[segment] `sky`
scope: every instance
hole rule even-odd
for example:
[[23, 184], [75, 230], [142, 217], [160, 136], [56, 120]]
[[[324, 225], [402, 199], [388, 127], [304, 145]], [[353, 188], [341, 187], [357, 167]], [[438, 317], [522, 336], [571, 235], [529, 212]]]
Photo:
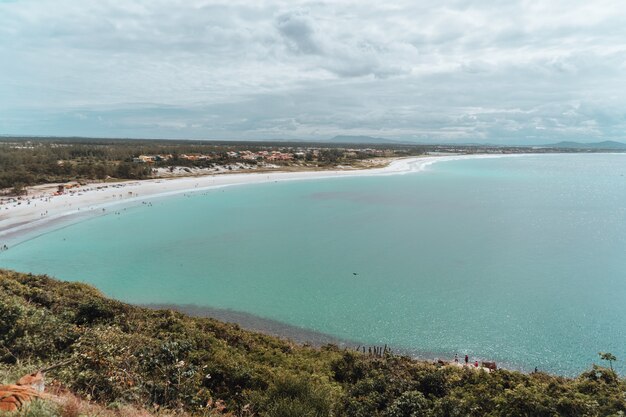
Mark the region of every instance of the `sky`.
[[626, 3], [622, 0], [422, 0], [418, 1], [148, 0], [0, 0], [0, 135], [24, 135], [241, 140], [297, 139], [318, 140], [340, 135], [364, 135], [424, 143], [457, 143], [538, 144], [569, 140], [592, 142], [607, 140], [626, 141]]

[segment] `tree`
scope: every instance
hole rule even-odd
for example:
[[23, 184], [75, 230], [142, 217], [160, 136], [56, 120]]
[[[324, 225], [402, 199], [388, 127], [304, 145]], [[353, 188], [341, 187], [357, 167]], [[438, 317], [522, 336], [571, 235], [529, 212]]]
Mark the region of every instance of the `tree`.
[[26, 189], [22, 183], [17, 183], [13, 186], [12, 193], [13, 195], [19, 196], [27, 194], [27, 190]]
[[386, 411], [385, 417], [420, 417], [430, 415], [429, 410], [430, 406], [429, 402], [421, 392], [417, 391], [407, 391], [394, 401]]
[[597, 353], [599, 354], [601, 360], [605, 360], [609, 362], [610, 368], [613, 371], [612, 362], [617, 360], [617, 359], [612, 353], [606, 352], [601, 352]]

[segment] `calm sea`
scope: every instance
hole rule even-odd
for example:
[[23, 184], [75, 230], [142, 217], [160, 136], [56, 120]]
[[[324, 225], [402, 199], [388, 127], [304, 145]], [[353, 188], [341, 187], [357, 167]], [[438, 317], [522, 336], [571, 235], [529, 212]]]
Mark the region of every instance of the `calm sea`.
[[425, 172], [403, 175], [326, 179], [241, 186], [153, 200], [152, 206], [142, 205], [77, 223], [19, 244], [0, 254], [0, 267], [49, 275], [93, 284], [109, 296], [135, 303], [188, 304], [240, 311], [361, 343], [383, 345], [428, 357], [462, 355], [493, 360], [526, 370], [539, 369], [567, 375], [575, 374], [598, 362], [597, 351], [609, 351], [617, 355], [619, 372], [626, 372], [626, 173], [626, 155], [542, 155], [443, 162], [432, 165]]

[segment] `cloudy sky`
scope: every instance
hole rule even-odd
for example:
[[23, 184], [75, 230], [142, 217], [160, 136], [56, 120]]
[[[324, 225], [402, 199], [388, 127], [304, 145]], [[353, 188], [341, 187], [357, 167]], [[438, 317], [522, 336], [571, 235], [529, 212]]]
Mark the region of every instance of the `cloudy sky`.
[[531, 144], [565, 140], [593, 141], [626, 139], [626, 5], [623, 0], [423, 0], [419, 1], [147, 0], [0, 0], [0, 134], [69, 135], [79, 136], [230, 139], [325, 139], [338, 134], [375, 136], [425, 142], [479, 142]]

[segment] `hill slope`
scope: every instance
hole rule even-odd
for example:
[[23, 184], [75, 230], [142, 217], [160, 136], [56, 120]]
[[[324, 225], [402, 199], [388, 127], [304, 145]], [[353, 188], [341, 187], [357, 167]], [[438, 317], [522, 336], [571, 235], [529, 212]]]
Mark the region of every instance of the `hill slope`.
[[[96, 290], [86, 285], [56, 281], [47, 277], [0, 271], [0, 369], [10, 370], [16, 363], [36, 365], [53, 363], [71, 357], [75, 362], [52, 373], [55, 378], [78, 395], [89, 396], [100, 404], [130, 404], [151, 409], [174, 410], [200, 416], [371, 416], [390, 417], [413, 416], [610, 416], [626, 411], [626, 386], [611, 370], [597, 367], [572, 380], [540, 373], [530, 375], [502, 370], [492, 373], [436, 365], [389, 354], [378, 357], [341, 350], [332, 346], [316, 349], [248, 331], [210, 319], [194, 318], [170, 311], [156, 311], [132, 306], [105, 298]], [[222, 402], [226, 408], [213, 406]]]

